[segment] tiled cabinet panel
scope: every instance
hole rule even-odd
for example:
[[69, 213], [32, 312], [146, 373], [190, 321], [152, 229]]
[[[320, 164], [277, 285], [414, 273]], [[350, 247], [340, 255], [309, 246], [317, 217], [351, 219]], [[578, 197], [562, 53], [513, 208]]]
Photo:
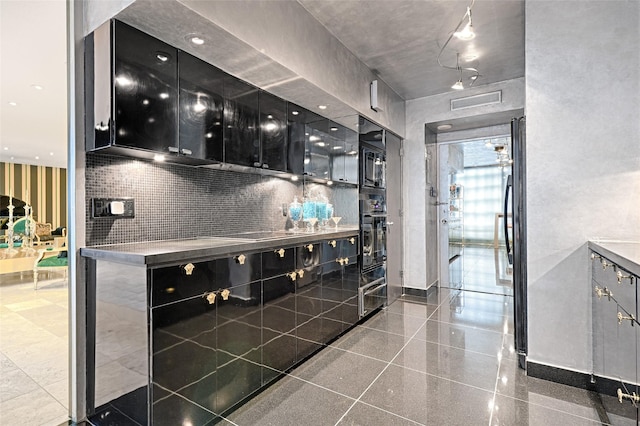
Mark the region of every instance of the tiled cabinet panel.
[[[205, 424], [229, 412], [357, 322], [357, 297], [359, 274], [357, 254], [348, 238], [336, 241], [335, 247], [323, 240], [296, 247], [275, 247], [261, 252], [237, 253], [229, 257], [143, 269], [140, 275], [140, 287], [148, 291], [148, 301], [141, 304], [140, 329], [148, 332], [148, 351], [141, 352], [149, 367], [141, 373], [148, 384], [118, 397], [96, 410], [97, 416], [115, 408], [142, 424], [169, 425], [188, 414], [200, 424]], [[326, 263], [322, 263], [324, 247], [337, 250]], [[342, 252], [353, 254], [349, 257], [339, 257]], [[100, 326], [109, 327], [113, 325], [102, 321]], [[113, 279], [107, 285], [113, 287]]]
[[593, 295], [592, 303], [593, 371], [598, 391], [604, 394], [618, 398], [621, 404], [631, 404], [631, 407], [614, 407], [616, 418], [623, 424], [637, 424], [640, 391], [639, 383], [640, 355], [640, 323], [638, 323], [638, 278], [594, 251], [591, 255], [591, 280]]

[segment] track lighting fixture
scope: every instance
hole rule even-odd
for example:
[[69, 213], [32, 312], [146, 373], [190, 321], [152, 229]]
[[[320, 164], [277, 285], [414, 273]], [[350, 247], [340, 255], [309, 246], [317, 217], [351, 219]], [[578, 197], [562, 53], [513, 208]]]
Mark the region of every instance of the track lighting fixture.
[[[441, 60], [442, 55], [445, 50], [454, 36], [459, 40], [466, 41], [475, 38], [475, 33], [473, 29], [472, 16], [472, 10], [475, 0], [472, 0], [465, 13], [442, 47], [438, 55], [437, 62], [441, 67], [457, 71], [458, 75], [458, 80], [450, 87], [455, 90], [464, 90], [463, 79], [463, 72], [469, 72], [473, 74], [469, 77], [471, 82], [468, 86], [473, 86], [480, 75], [479, 71], [475, 68], [471, 67], [460, 67], [460, 53], [456, 52], [456, 62], [455, 66], [443, 64]], [[466, 23], [461, 31], [460, 29], [466, 20]]]

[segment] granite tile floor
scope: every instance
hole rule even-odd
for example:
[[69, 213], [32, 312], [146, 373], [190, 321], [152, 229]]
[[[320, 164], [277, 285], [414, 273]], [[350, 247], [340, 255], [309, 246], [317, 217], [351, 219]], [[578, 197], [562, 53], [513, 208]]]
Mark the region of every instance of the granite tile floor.
[[[513, 345], [513, 297], [504, 290], [508, 286], [496, 280], [496, 274], [486, 273], [484, 281], [478, 277], [481, 268], [495, 270], [494, 249], [469, 249], [463, 277], [471, 280], [471, 287], [451, 288], [432, 289], [426, 297], [403, 296], [324, 348], [320, 352], [222, 420], [221, 425], [503, 425], [573, 425], [606, 424], [599, 416], [601, 403], [595, 394], [566, 386], [528, 377], [517, 366]], [[55, 338], [67, 341], [54, 324], [33, 325], [34, 318], [48, 315], [20, 314], [15, 303], [24, 303], [22, 311], [66, 303], [66, 288], [61, 288], [59, 293], [39, 291], [27, 296], [28, 285], [11, 289], [0, 287], [1, 306], [2, 400], [0, 407], [0, 425], [16, 424], [53, 425], [66, 424], [65, 399], [53, 384], [42, 386], [28, 374], [39, 374], [22, 363], [20, 349], [27, 342], [42, 346], [43, 333], [51, 343]], [[38, 417], [43, 411], [52, 412], [51, 418]], [[4, 378], [9, 375], [26, 379], [22, 381]], [[53, 363], [51, 371], [56, 378], [55, 361], [41, 361]], [[5, 327], [5, 318], [11, 321], [11, 327]], [[56, 409], [63, 409], [58, 420]], [[26, 297], [18, 302], [18, 293]]]
[[0, 426], [17, 425], [58, 425], [68, 420], [68, 287], [57, 273], [51, 273], [40, 282], [38, 291], [34, 290], [32, 272], [0, 275]]
[[599, 415], [601, 404], [597, 394], [526, 376], [525, 372], [518, 368], [513, 343], [513, 300], [508, 271], [495, 257], [504, 254], [487, 248], [466, 248], [461, 288], [432, 289], [426, 297], [404, 296], [334, 342], [223, 420], [222, 424], [235, 425], [533, 425], [572, 425], [607, 424]]

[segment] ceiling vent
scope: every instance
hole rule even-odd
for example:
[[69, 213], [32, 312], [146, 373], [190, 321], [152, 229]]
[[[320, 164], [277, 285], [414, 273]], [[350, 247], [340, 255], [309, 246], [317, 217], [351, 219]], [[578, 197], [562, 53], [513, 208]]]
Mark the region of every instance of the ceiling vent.
[[451, 111], [455, 111], [470, 108], [494, 104], [501, 103], [502, 101], [502, 93], [500, 89], [499, 91], [491, 92], [486, 93], [472, 96], [465, 97], [451, 100]]

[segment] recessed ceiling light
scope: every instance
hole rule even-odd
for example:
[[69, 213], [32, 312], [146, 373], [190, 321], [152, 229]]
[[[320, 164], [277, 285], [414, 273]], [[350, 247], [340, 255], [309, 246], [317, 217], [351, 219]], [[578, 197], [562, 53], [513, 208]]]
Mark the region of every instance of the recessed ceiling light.
[[52, 152], [50, 152], [49, 155], [52, 156], [55, 154]]
[[342, 146], [335, 146], [331, 148], [334, 150], [341, 150], [342, 148]]
[[2, 148], [6, 151], [10, 149], [7, 147]]
[[333, 181], [329, 180], [328, 182], [327, 180], [327, 185], [329, 186], [333, 185]]
[[327, 106], [325, 105], [318, 105], [318, 108], [322, 110], [328, 109], [327, 108]]
[[167, 93], [160, 93], [159, 96], [161, 99], [165, 99], [169, 98], [169, 94]]
[[207, 139], [208, 138], [212, 138], [213, 137], [213, 133], [210, 132], [205, 135]]
[[290, 179], [292, 180], [290, 181], [294, 181], [294, 182], [299, 180], [299, 177], [296, 175], [292, 175]]
[[450, 124], [442, 124], [437, 126], [437, 130], [450, 130], [453, 126]]
[[338, 128], [336, 127], [331, 127], [330, 130], [333, 131], [338, 131]]
[[43, 90], [44, 88], [43, 86], [35, 84], [32, 84], [31, 87], [36, 90]]
[[314, 145], [321, 147], [324, 147], [325, 145], [325, 143], [323, 142], [318, 142]]
[[189, 39], [190, 42], [196, 45], [200, 45], [204, 44], [205, 40], [202, 38], [198, 36], [190, 36]]
[[40, 157], [39, 156], [35, 156], [35, 159], [38, 160], [39, 160]]
[[159, 61], [163, 62], [167, 62], [169, 59], [169, 55], [165, 53], [161, 52], [157, 52], [156, 57]]
[[268, 116], [267, 114], [267, 118], [269, 119], [273, 119], [273, 116], [269, 114]]
[[292, 111], [292, 115], [296, 116], [297, 115], [300, 113], [297, 111]]
[[157, 162], [161, 162], [165, 161], [165, 156], [160, 154], [156, 154], [155, 156], [154, 154], [153, 160]]
[[8, 102], [9, 105], [14, 107], [18, 105], [17, 103], [12, 101], [13, 102]]

